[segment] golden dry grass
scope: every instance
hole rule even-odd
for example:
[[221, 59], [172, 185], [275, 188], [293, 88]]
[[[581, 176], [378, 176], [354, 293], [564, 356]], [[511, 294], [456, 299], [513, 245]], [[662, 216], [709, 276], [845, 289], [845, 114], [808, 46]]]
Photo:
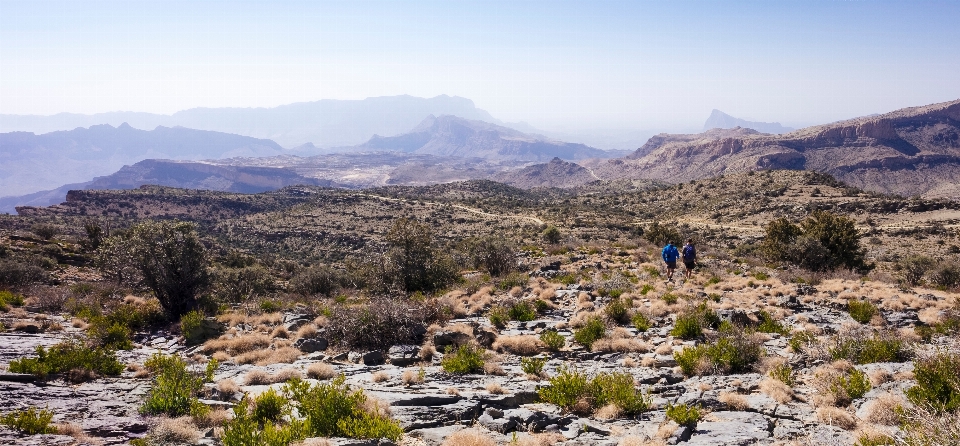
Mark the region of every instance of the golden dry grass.
[[776, 401], [782, 404], [786, 404], [794, 399], [794, 393], [791, 388], [781, 381], [771, 378], [766, 378], [761, 382], [759, 387], [761, 392], [769, 396]]
[[854, 430], [857, 426], [857, 421], [855, 416], [844, 409], [835, 407], [825, 406], [817, 409], [816, 412], [817, 417], [820, 422], [847, 430]]
[[649, 343], [636, 339], [614, 338], [601, 338], [592, 344], [591, 349], [597, 351], [627, 353], [645, 353], [650, 351], [652, 347]]
[[866, 420], [871, 423], [892, 426], [900, 425], [901, 418], [897, 411], [901, 407], [905, 406], [906, 402], [902, 396], [886, 393], [873, 400], [867, 413]]
[[496, 395], [500, 395], [506, 393], [506, 391], [499, 383], [495, 382], [490, 382], [485, 385], [485, 389], [488, 393]]
[[746, 398], [744, 396], [734, 392], [721, 392], [718, 396], [718, 400], [728, 408], [737, 411], [741, 411], [747, 409], [749, 405]]
[[449, 435], [442, 444], [442, 446], [496, 446], [496, 442], [491, 437], [477, 429], [465, 429]]
[[597, 410], [594, 414], [594, 418], [601, 420], [613, 420], [619, 418], [623, 411], [617, 406], [613, 404], [607, 404]]
[[337, 375], [334, 369], [330, 364], [320, 362], [310, 364], [307, 368], [307, 376], [310, 378], [320, 380], [324, 380], [332, 378]]
[[237, 393], [240, 391], [240, 387], [234, 380], [229, 378], [225, 378], [217, 382], [217, 389], [221, 394], [228, 395], [232, 395]]
[[557, 443], [565, 442], [566, 438], [561, 434], [554, 432], [552, 433], [548, 433], [530, 434], [520, 437], [516, 444], [519, 446], [551, 446]]
[[196, 444], [200, 438], [197, 426], [190, 417], [169, 418], [165, 417], [160, 417], [157, 421], [156, 425], [152, 428], [149, 435], [155, 441], [162, 444]]
[[545, 347], [538, 337], [531, 335], [521, 335], [517, 336], [499, 336], [491, 347], [498, 352], [507, 352], [518, 355], [527, 356], [536, 355]]
[[379, 371], [374, 373], [373, 373], [371, 377], [371, 381], [375, 383], [379, 383], [388, 381], [390, 378], [390, 376], [387, 372], [383, 371]]
[[419, 384], [423, 383], [424, 379], [421, 372], [408, 369], [402, 373], [401, 377], [401, 381], [406, 385], [412, 385]]

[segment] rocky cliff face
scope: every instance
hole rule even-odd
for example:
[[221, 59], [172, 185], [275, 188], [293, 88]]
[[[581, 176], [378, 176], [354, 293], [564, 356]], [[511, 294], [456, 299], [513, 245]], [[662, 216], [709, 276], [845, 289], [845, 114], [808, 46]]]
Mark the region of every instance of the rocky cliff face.
[[960, 195], [960, 100], [899, 110], [883, 115], [806, 128], [782, 135], [762, 134], [750, 129], [738, 128], [727, 130], [716, 129], [697, 135], [657, 135], [631, 155], [621, 160], [596, 162], [591, 165], [595, 173], [604, 179], [637, 178], [683, 181], [749, 170], [772, 169], [811, 170], [829, 173], [846, 182], [865, 189], [909, 195], [923, 195], [935, 197], [956, 197]]

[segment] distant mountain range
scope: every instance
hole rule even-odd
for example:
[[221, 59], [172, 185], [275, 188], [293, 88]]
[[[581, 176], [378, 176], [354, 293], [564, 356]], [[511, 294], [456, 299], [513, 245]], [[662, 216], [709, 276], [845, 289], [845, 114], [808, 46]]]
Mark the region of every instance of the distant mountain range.
[[323, 100], [290, 104], [271, 108], [194, 108], [167, 115], [133, 112], [116, 112], [88, 115], [65, 113], [49, 116], [27, 115], [0, 115], [0, 132], [25, 131], [39, 134], [105, 124], [116, 126], [126, 123], [137, 129], [152, 130], [158, 126], [179, 127], [214, 131], [271, 140], [289, 149], [308, 143], [320, 148], [351, 146], [363, 143], [375, 134], [391, 136], [408, 131], [429, 115], [454, 115], [469, 119], [502, 124], [487, 112], [477, 108], [470, 99], [443, 95], [432, 98], [421, 98], [405, 95], [369, 98], [361, 100]]
[[159, 127], [150, 131], [139, 130], [124, 124], [117, 127], [101, 125], [37, 135], [25, 132], [0, 133], [0, 196], [22, 195], [71, 183], [85, 182], [95, 177], [113, 173], [123, 166], [151, 158], [190, 160], [244, 156], [253, 157], [278, 155], [284, 153], [284, 149], [273, 141], [217, 132], [178, 128]]
[[762, 133], [780, 134], [789, 132], [796, 129], [783, 126], [777, 122], [772, 123], [762, 122], [753, 122], [731, 116], [719, 110], [714, 109], [704, 125], [703, 130], [706, 131], [717, 128], [722, 129], [729, 129], [737, 127], [749, 128]]
[[470, 157], [532, 161], [548, 160], [557, 157], [569, 160], [589, 158], [611, 158], [608, 152], [581, 144], [569, 143], [553, 140], [541, 135], [526, 134], [516, 130], [486, 122], [448, 115], [435, 116], [430, 115], [411, 131], [397, 136], [383, 137], [376, 135], [365, 143], [355, 147], [356, 150], [393, 151], [444, 156]]

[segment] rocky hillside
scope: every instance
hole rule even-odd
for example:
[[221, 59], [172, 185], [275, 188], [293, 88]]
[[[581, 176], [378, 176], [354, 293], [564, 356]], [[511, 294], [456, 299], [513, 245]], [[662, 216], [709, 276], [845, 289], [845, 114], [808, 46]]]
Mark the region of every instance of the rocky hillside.
[[407, 152], [445, 156], [469, 157], [496, 160], [508, 159], [513, 160], [546, 161], [556, 157], [569, 160], [589, 158], [604, 158], [608, 156], [607, 152], [584, 145], [552, 140], [542, 136], [526, 134], [509, 128], [481, 121], [470, 120], [450, 115], [442, 115], [438, 117], [431, 115], [410, 132], [392, 137], [375, 136], [365, 143], [354, 148], [358, 150], [381, 150]]
[[495, 180], [513, 186], [526, 189], [537, 187], [553, 187], [566, 188], [579, 186], [598, 180], [589, 170], [575, 163], [565, 161], [559, 158], [555, 158], [548, 163], [529, 166], [518, 170], [506, 172], [496, 177]]
[[713, 130], [697, 135], [656, 135], [632, 155], [620, 160], [598, 161], [588, 165], [600, 178], [646, 178], [677, 182], [751, 170], [770, 169], [812, 170], [828, 173], [854, 186], [869, 190], [899, 194], [905, 196], [960, 197], [960, 100], [943, 103], [904, 109], [885, 114], [806, 128], [782, 135], [762, 134], [750, 129]]
[[778, 122], [771, 123], [765, 122], [757, 122], [749, 121], [731, 116], [719, 110], [714, 109], [706, 121], [703, 130], [707, 131], [715, 128], [726, 129], [737, 127], [741, 127], [753, 129], [765, 133], [780, 134], [787, 133], [796, 129], [783, 126]]

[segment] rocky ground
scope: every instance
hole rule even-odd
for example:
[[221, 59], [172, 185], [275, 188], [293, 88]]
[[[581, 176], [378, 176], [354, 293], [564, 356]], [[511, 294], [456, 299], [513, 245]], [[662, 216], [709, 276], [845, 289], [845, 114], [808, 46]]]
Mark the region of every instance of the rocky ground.
[[[705, 340], [681, 340], [670, 335], [678, 315], [693, 304], [705, 301], [722, 319], [737, 322], [756, 319], [763, 310], [792, 332], [808, 331], [820, 342], [858, 330], [886, 330], [909, 342], [914, 355], [934, 348], [958, 350], [957, 337], [940, 337], [925, 345], [914, 334], [914, 324], [935, 322], [950, 309], [957, 294], [920, 289], [904, 290], [890, 284], [850, 279], [827, 279], [816, 285], [790, 283], [777, 277], [779, 271], [711, 258], [707, 267], [688, 281], [664, 282], [655, 265], [638, 262], [636, 258], [590, 254], [561, 266], [547, 265], [534, 271], [527, 286], [504, 290], [485, 288], [450, 292], [443, 298], [459, 310], [460, 317], [428, 328], [422, 345], [398, 345], [384, 351], [350, 351], [331, 345], [325, 335], [325, 319], [302, 306], [269, 315], [232, 311], [219, 318], [227, 334], [199, 346], [186, 346], [182, 337], [168, 332], [139, 333], [133, 350], [117, 352], [127, 369], [123, 374], [74, 385], [60, 378], [44, 382], [25, 375], [0, 372], [0, 413], [30, 407], [47, 408], [55, 414], [54, 422], [69, 424], [68, 435], [24, 436], [0, 426], [0, 444], [124, 444], [157, 428], [159, 419], [140, 415], [138, 409], [152, 382], [139, 366], [154, 352], [175, 353], [202, 364], [212, 356], [222, 361], [201, 402], [217, 409], [228, 409], [245, 395], [256, 395], [290, 377], [301, 376], [310, 382], [344, 373], [348, 383], [385, 404], [406, 433], [401, 443], [438, 445], [460, 430], [502, 444], [629, 445], [654, 444], [720, 445], [775, 444], [853, 445], [865, 431], [895, 435], [898, 429], [889, 413], [904, 400], [902, 391], [914, 385], [912, 361], [851, 365], [812, 351], [798, 352], [789, 347], [790, 334], [758, 333], [766, 355], [748, 374], [684, 376], [673, 354]], [[649, 393], [653, 408], [639, 416], [625, 417], [610, 411], [574, 414], [539, 400], [537, 391], [562, 367], [574, 367], [591, 375], [613, 371], [630, 373], [639, 389]], [[30, 354], [39, 345], [51, 345], [83, 331], [61, 316], [39, 314], [33, 309], [29, 305], [0, 315], [8, 330], [0, 333], [0, 365]], [[653, 327], [642, 333], [629, 324], [609, 323], [606, 337], [589, 350], [572, 339], [573, 330], [590, 314], [601, 314], [612, 299], [601, 290], [615, 282], [628, 290], [621, 296], [633, 304], [630, 311], [647, 314]], [[819, 381], [831, 371], [855, 367], [870, 377], [871, 390], [848, 405], [826, 403]], [[483, 374], [456, 375], [444, 372], [440, 364], [445, 346], [476, 342], [488, 349]], [[529, 322], [510, 321], [503, 329], [492, 326], [484, 311], [492, 304], [509, 298], [547, 301], [550, 307]], [[699, 405], [704, 415], [695, 427], [678, 425], [664, 416], [668, 404]], [[881, 312], [864, 326], [853, 320], [845, 308], [851, 299], [873, 301]], [[266, 336], [268, 342], [241, 355], [223, 346], [231, 339], [249, 339]], [[567, 339], [564, 348], [549, 352], [536, 336], [552, 328]], [[520, 360], [524, 355], [548, 358], [541, 377], [522, 372]], [[790, 364], [796, 382], [790, 387], [766, 375], [777, 364]], [[219, 444], [217, 427], [196, 428], [196, 444]], [[582, 277], [575, 283], [561, 279], [599, 262], [594, 279]], [[375, 444], [354, 439], [331, 444]], [[673, 304], [663, 296], [679, 296]]]

